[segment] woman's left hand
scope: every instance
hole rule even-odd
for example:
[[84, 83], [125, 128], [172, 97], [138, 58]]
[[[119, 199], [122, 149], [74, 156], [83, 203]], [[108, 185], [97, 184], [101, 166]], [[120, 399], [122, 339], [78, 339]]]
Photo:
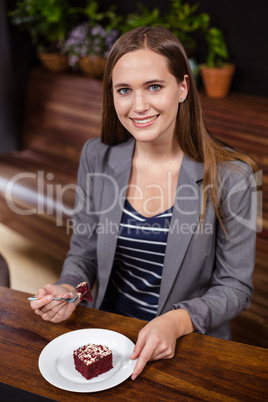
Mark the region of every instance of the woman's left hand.
[[194, 330], [190, 317], [187, 311], [182, 309], [169, 311], [169, 312], [157, 317], [151, 321], [139, 332], [137, 342], [133, 352], [130, 357], [132, 359], [138, 359], [131, 377], [133, 381], [142, 371], [148, 361], [163, 359], [169, 359], [173, 358], [175, 353], [176, 341], [180, 336], [188, 334]]

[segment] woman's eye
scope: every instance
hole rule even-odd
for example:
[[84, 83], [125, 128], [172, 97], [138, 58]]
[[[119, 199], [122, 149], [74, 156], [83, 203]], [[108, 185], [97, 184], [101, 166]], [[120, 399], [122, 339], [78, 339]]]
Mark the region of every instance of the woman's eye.
[[121, 88], [121, 90], [120, 88], [118, 92], [123, 95], [127, 95], [130, 91], [130, 89], [126, 88]]
[[154, 85], [150, 85], [149, 90], [153, 92], [158, 91], [161, 89], [161, 86], [156, 84]]

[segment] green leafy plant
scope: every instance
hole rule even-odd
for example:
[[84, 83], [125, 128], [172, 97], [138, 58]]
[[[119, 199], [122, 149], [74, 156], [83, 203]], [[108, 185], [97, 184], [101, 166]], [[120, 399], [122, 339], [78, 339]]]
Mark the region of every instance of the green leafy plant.
[[137, 7], [137, 11], [129, 14], [126, 16], [125, 21], [121, 24], [119, 28], [121, 33], [123, 34], [132, 29], [143, 26], [149, 26], [162, 25], [163, 23], [163, 19], [160, 15], [160, 12], [158, 8], [154, 8], [153, 10], [149, 10], [147, 7], [142, 4], [138, 4]]
[[93, 27], [97, 25], [101, 25], [107, 31], [114, 29], [118, 29], [119, 26], [122, 20], [122, 16], [121, 16], [116, 13], [116, 7], [114, 6], [109, 7], [106, 11], [100, 11], [98, 2], [94, 0], [88, 0], [86, 7], [77, 7], [72, 9], [72, 13], [73, 12], [79, 13], [85, 17], [86, 21]]
[[114, 29], [120, 24], [122, 17], [116, 14], [114, 5], [105, 11], [101, 12], [97, 1], [93, 0], [88, 0], [85, 7], [72, 7], [69, 0], [18, 0], [15, 9], [9, 12], [9, 16], [12, 24], [27, 32], [31, 37], [33, 45], [36, 46], [38, 51], [42, 51], [46, 50], [50, 51], [59, 50], [63, 51], [63, 45], [70, 31], [80, 22], [87, 21], [92, 27], [100, 25], [107, 31]]
[[221, 67], [229, 61], [229, 55], [223, 33], [220, 29], [216, 28], [209, 28], [206, 33], [205, 37], [207, 42], [208, 52], [206, 62], [206, 67]]
[[198, 13], [199, 4], [195, 4], [192, 6], [187, 3], [185, 3], [181, 0], [170, 0], [170, 5], [164, 21], [164, 25], [173, 32], [175, 36], [179, 39], [186, 49], [187, 52], [191, 52], [196, 46], [196, 42], [194, 37], [194, 33], [198, 31], [203, 31], [207, 30], [210, 22], [210, 16], [206, 13]]
[[204, 31], [209, 27], [210, 18], [208, 14], [198, 12], [199, 5], [197, 4], [191, 6], [187, 3], [185, 3], [181, 0], [169, 0], [169, 7], [166, 13], [162, 15], [159, 9], [157, 8], [150, 10], [145, 6], [141, 4], [138, 4], [136, 12], [128, 14], [124, 22], [120, 28], [121, 33], [125, 33], [131, 29], [142, 26], [149, 26], [162, 25], [171, 30], [179, 39], [188, 51], [194, 49], [196, 42], [193, 34], [200, 29]]
[[15, 9], [9, 12], [9, 16], [11, 19], [11, 23], [25, 31], [30, 35], [33, 44], [38, 47], [39, 52], [49, 45], [52, 47], [59, 47], [62, 40], [64, 40], [68, 31], [72, 25], [74, 17], [73, 10], [67, 0], [21, 0], [16, 3]]

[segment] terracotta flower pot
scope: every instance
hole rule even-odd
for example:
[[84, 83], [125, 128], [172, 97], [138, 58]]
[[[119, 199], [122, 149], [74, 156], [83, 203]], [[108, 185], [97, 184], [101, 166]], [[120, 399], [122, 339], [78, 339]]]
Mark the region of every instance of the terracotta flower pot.
[[229, 92], [235, 70], [235, 65], [227, 65], [221, 68], [211, 68], [204, 66], [200, 68], [202, 80], [204, 85], [205, 92], [208, 97], [215, 98], [222, 98], [227, 96]]
[[101, 57], [93, 56], [88, 56], [79, 59], [78, 64], [81, 71], [82, 72], [88, 76], [94, 78], [102, 78], [106, 64], [106, 59]]
[[67, 56], [59, 53], [47, 53], [39, 52], [38, 55], [39, 58], [43, 67], [47, 69], [52, 72], [61, 72], [65, 71], [69, 68]]

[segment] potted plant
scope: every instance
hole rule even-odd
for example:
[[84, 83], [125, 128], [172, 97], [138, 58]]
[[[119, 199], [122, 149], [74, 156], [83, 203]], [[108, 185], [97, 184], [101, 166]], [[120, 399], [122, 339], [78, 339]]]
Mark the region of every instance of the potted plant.
[[207, 58], [206, 63], [200, 66], [200, 71], [204, 86], [205, 92], [209, 97], [218, 98], [226, 97], [229, 92], [232, 80], [235, 70], [235, 66], [229, 63], [229, 55], [222, 31], [216, 28], [209, 28], [206, 33], [205, 37], [207, 42], [208, 50]]
[[106, 12], [99, 12], [98, 7], [98, 3], [95, 1], [90, 1], [86, 8], [80, 8], [79, 10], [86, 18], [86, 20], [75, 26], [69, 33], [63, 47], [64, 52], [68, 55], [68, 61], [70, 66], [74, 69], [79, 68], [82, 72], [91, 77], [98, 78], [102, 77], [106, 63], [106, 59], [112, 46], [119, 35], [119, 31], [113, 27], [118, 26], [121, 17], [116, 15], [112, 6]]
[[106, 29], [100, 25], [94, 25], [90, 22], [83, 22], [75, 27], [71, 30], [63, 47], [65, 52], [68, 56], [69, 65], [74, 69], [79, 68], [82, 72], [88, 76], [96, 78], [101, 78], [105, 69], [106, 59], [112, 46], [118, 35], [118, 31], [111, 29]]
[[38, 56], [45, 67], [49, 68], [52, 71], [61, 71], [68, 68], [67, 58], [62, 49], [62, 45], [68, 31], [73, 23], [74, 13], [67, 0], [51, 0], [47, 1], [33, 0], [21, 0], [16, 2], [16, 8], [9, 13], [12, 23], [26, 31], [31, 37], [33, 45], [36, 47]]

